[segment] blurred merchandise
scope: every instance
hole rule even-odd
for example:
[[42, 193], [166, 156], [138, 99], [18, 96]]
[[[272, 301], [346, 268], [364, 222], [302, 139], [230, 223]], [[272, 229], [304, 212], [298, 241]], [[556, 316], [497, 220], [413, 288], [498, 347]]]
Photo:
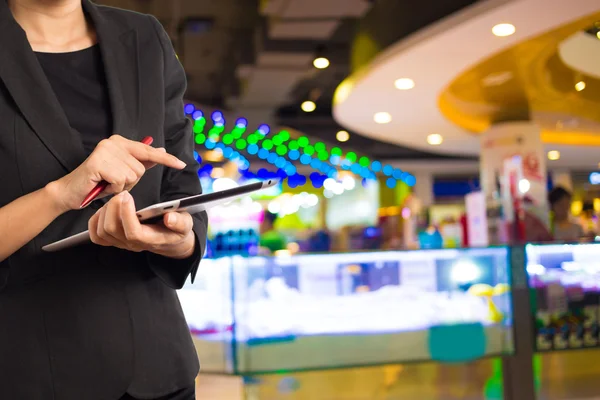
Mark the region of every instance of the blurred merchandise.
[[[209, 372], [250, 374], [277, 371], [344, 367], [365, 364], [384, 364], [403, 361], [447, 360], [464, 361], [489, 355], [507, 354], [512, 351], [512, 313], [509, 298], [508, 252], [506, 248], [459, 249], [398, 252], [391, 251], [312, 255], [296, 255], [284, 254], [274, 257], [231, 257], [204, 261], [193, 284], [189, 283], [178, 293], [199, 353], [203, 355], [203, 370]], [[205, 308], [201, 304], [211, 304], [210, 311]]]
[[598, 258], [600, 244], [580, 244], [578, 245], [527, 245], [527, 251], [529, 282], [535, 307], [535, 332], [537, 351], [575, 349], [598, 346], [600, 342], [599, 322], [600, 318], [600, 262]]

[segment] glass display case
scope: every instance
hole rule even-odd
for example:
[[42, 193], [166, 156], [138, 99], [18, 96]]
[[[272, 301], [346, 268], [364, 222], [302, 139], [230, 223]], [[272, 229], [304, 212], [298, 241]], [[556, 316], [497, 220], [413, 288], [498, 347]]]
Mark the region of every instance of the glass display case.
[[576, 349], [588, 347], [597, 347], [599, 343], [599, 330], [598, 323], [600, 308], [600, 244], [596, 243], [583, 244], [526, 245], [526, 250], [529, 285], [531, 291], [532, 309], [535, 320], [536, 351]]
[[435, 360], [450, 361], [466, 361], [486, 356], [510, 353], [513, 349], [508, 248], [498, 248], [343, 253], [278, 257], [230, 257], [203, 261], [194, 284], [189, 283], [178, 293], [200, 356], [203, 371], [239, 374], [249, 374], [384, 364], [399, 362]]

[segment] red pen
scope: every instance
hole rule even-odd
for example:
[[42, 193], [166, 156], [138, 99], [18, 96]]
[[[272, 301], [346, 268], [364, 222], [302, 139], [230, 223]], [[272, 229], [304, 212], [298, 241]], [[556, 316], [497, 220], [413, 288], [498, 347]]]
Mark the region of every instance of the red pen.
[[[106, 189], [109, 183], [104, 180], [96, 185], [85, 198], [81, 204], [80, 209], [84, 208], [92, 202], [100, 193]], [[153, 138], [149, 136], [142, 138], [141, 143], [148, 145], [151, 145], [153, 141]]]

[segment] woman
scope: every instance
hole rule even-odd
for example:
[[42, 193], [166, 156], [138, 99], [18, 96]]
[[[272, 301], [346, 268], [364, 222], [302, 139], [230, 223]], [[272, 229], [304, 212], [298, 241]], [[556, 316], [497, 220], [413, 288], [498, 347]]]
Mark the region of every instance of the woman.
[[572, 197], [571, 193], [562, 187], [556, 187], [548, 194], [548, 200], [551, 208], [552, 224], [552, 230], [555, 241], [572, 242], [578, 241], [583, 238], [584, 234], [582, 227], [578, 224], [571, 221], [570, 216]]
[[[156, 19], [140, 14], [95, 5], [88, 0], [0, 0], [0, 310], [0, 399], [106, 400], [111, 399], [193, 399], [198, 360], [174, 289], [181, 288], [190, 273], [193, 278], [206, 243], [206, 214], [168, 213], [162, 224], [141, 226], [134, 211], [154, 203], [200, 193], [190, 123], [183, 115], [182, 96], [185, 90], [185, 75], [167, 36]], [[93, 243], [51, 254], [40, 251], [42, 246], [89, 228]], [[110, 184], [101, 197], [84, 210], [78, 208], [87, 193], [103, 179]], [[138, 143], [145, 136], [153, 136], [155, 148]]]

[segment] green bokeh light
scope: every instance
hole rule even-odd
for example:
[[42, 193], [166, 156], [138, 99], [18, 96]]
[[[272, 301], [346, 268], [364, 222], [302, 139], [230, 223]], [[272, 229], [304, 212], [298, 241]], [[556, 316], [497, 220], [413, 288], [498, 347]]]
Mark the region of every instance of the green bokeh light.
[[256, 144], [258, 142], [259, 138], [254, 134], [252, 134], [248, 136], [247, 140], [249, 144]]
[[316, 142], [314, 146], [315, 150], [320, 153], [326, 150], [326, 147], [324, 143], [322, 142]]
[[357, 157], [356, 153], [352, 152], [348, 152], [345, 158], [349, 161], [353, 163], [356, 162]]
[[293, 140], [289, 142], [288, 146], [290, 150], [298, 150], [299, 146], [297, 141], [295, 140]]
[[245, 128], [241, 128], [235, 127], [232, 132], [235, 138], [238, 139], [242, 137], [246, 130]]
[[268, 139], [267, 139], [262, 142], [262, 147], [267, 150], [271, 150], [273, 147], [274, 146], [272, 141]]
[[283, 143], [283, 139], [279, 136], [274, 136], [272, 140], [274, 145], [278, 146], [282, 144]]
[[344, 153], [342, 151], [339, 147], [335, 147], [331, 149], [331, 154], [334, 155], [340, 156]]
[[224, 144], [229, 145], [233, 144], [234, 138], [232, 134], [227, 134], [225, 135], [224, 135], [222, 140]]
[[247, 145], [246, 140], [242, 139], [238, 139], [236, 142], [236, 148], [240, 150], [241, 150], [245, 149]]
[[319, 160], [323, 161], [327, 161], [329, 158], [329, 154], [325, 151], [320, 151], [319, 153], [318, 151], [318, 156]]
[[195, 135], [195, 142], [200, 145], [205, 143], [206, 140], [206, 136], [204, 134], [200, 133]]
[[359, 159], [359, 164], [364, 167], [366, 167], [370, 165], [370, 161], [368, 157], [364, 156]]
[[278, 145], [276, 149], [276, 153], [281, 156], [285, 155], [287, 152], [287, 147], [284, 145]]
[[290, 139], [290, 133], [286, 130], [281, 130], [283, 131], [279, 132], [279, 136], [281, 137], [284, 142]]
[[298, 144], [300, 147], [304, 147], [308, 145], [309, 143], [309, 139], [307, 137], [303, 136], [302, 136], [297, 140]]
[[314, 154], [315, 150], [313, 146], [311, 145], [307, 145], [304, 149], [304, 153], [310, 156], [312, 156]]

